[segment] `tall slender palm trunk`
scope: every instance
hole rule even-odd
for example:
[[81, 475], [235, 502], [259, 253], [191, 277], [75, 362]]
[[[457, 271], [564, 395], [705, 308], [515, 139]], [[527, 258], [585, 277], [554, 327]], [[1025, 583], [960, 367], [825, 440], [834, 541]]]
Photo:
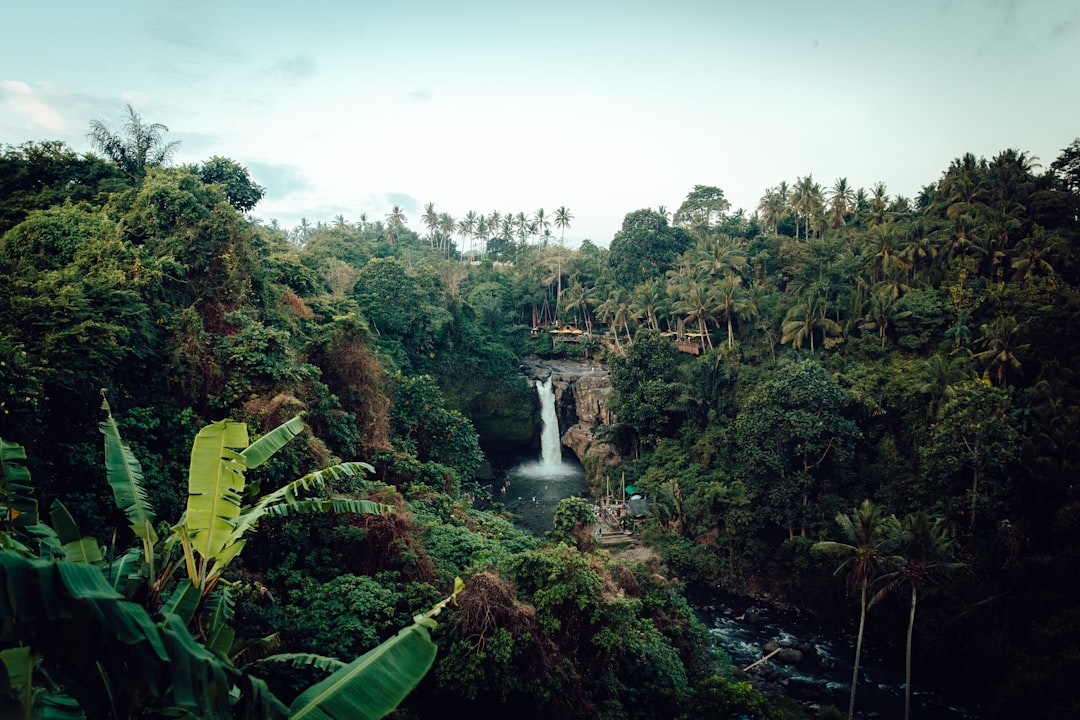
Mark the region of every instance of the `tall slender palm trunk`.
[[917, 589], [913, 583], [911, 590], [911, 603], [906, 642], [905, 679], [905, 701], [904, 720], [910, 720], [911, 688], [911, 672], [912, 650], [913, 629], [916, 613]]
[[866, 608], [867, 580], [863, 579], [861, 587], [861, 603], [860, 618], [855, 657], [852, 683], [849, 702], [848, 719], [854, 720], [854, 710], [858, 677], [866, 614]]

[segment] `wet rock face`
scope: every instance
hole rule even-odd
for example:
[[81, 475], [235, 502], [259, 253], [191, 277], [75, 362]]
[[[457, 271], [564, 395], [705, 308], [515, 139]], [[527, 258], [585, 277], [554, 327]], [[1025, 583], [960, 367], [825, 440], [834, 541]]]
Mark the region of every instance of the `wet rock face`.
[[528, 361], [521, 369], [533, 383], [551, 377], [560, 429], [562, 444], [572, 451], [585, 468], [587, 480], [598, 477], [605, 469], [622, 463], [623, 453], [616, 439], [622, 434], [617, 432], [617, 424], [607, 407], [607, 398], [611, 391], [608, 369], [594, 362], [563, 360], [543, 361]]

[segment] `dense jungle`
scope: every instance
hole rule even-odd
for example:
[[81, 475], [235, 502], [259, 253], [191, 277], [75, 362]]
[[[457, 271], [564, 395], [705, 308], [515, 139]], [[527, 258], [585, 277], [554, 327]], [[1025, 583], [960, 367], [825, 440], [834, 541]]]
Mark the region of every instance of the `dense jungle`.
[[[432, 198], [421, 215], [322, 219], [289, 229], [256, 216], [264, 190], [230, 157], [177, 166], [167, 128], [130, 109], [124, 128], [89, 123], [92, 154], [47, 139], [0, 147], [0, 651], [4, 718], [235, 717], [437, 717], [454, 708], [480, 717], [634, 719], [862, 717], [856, 680], [845, 706], [800, 702], [735, 666], [686, 599], [686, 588], [716, 588], [850, 629], [856, 665], [865, 639], [898, 647], [908, 688], [932, 679], [983, 719], [1079, 717], [1080, 615], [1074, 580], [1080, 570], [1080, 385], [1074, 365], [1080, 355], [1080, 139], [1046, 164], [1016, 148], [985, 158], [962, 153], [911, 198], [805, 175], [764, 189], [758, 208], [733, 210], [720, 187], [695, 185], [679, 208], [630, 208], [616, 235], [566, 247], [573, 211], [511, 208], [452, 217]], [[584, 470], [597, 498], [617, 479], [650, 500], [633, 534], [656, 554], [633, 562], [596, 543], [592, 499], [566, 498], [544, 534], [524, 530], [491, 487], [508, 465], [538, 452], [539, 407], [522, 362], [586, 357], [610, 371], [609, 420], [595, 431], [618, 455]], [[890, 714], [920, 716], [917, 695]]]

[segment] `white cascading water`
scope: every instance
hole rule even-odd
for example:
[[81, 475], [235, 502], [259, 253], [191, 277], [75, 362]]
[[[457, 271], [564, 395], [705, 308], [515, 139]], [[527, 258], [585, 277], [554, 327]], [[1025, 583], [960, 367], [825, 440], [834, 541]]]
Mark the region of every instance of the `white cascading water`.
[[563, 466], [560, 435], [555, 406], [555, 399], [552, 387], [552, 378], [550, 375], [545, 381], [536, 383], [537, 391], [541, 404], [542, 431], [541, 436], [541, 469], [555, 471], [560, 470]]

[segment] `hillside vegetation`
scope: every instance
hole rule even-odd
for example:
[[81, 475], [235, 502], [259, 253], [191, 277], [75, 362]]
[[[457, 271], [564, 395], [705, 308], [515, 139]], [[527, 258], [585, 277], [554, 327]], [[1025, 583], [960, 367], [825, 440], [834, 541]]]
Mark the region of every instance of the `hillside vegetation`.
[[[678, 591], [680, 582], [699, 582], [784, 602], [839, 622], [870, 616], [865, 632], [905, 642], [914, 671], [976, 698], [987, 717], [1076, 715], [1071, 686], [1080, 632], [1071, 579], [1079, 568], [1077, 472], [1080, 397], [1074, 362], [1080, 351], [1080, 140], [1043, 169], [1023, 151], [1008, 149], [989, 159], [961, 155], [912, 199], [803, 177], [766, 189], [754, 212], [733, 211], [720, 188], [696, 185], [678, 209], [630, 209], [617, 235], [570, 250], [559, 239], [574, 220], [570, 210], [446, 215], [429, 203], [421, 217], [337, 218], [286, 229], [253, 218], [264, 191], [230, 158], [172, 167], [165, 133], [131, 111], [126, 131], [91, 127], [99, 156], [44, 140], [0, 149], [0, 437], [4, 442], [0, 529], [7, 577], [47, 577], [47, 564], [96, 566], [117, 597], [106, 601], [65, 577], [78, 609], [111, 603], [164, 637], [159, 682], [149, 683], [109, 640], [63, 659], [43, 628], [61, 620], [19, 616], [11, 584], [0, 602], [4, 666], [0, 705], [99, 718], [188, 711], [198, 716], [297, 715], [305, 688], [407, 629], [423, 614], [438, 653], [393, 717], [432, 717], [453, 705], [492, 716], [636, 718], [797, 717], [810, 711], [756, 691], [728, 663]], [[630, 441], [620, 474], [652, 501], [642, 534], [664, 561], [631, 566], [594, 547], [589, 504], [565, 500], [545, 538], [519, 532], [479, 478], [532, 447], [538, 431], [534, 396], [518, 368], [522, 357], [536, 355], [598, 358], [612, 369], [610, 408]], [[244, 481], [229, 492], [196, 484], [194, 444], [201, 429], [236, 425], [254, 441], [293, 429], [257, 463], [241, 458]], [[222, 493], [245, 535], [232, 555], [200, 554], [194, 496]], [[184, 647], [214, 672], [193, 691], [177, 692], [170, 620], [186, 626]], [[127, 450], [137, 499], [121, 494], [102, 439], [104, 421]], [[572, 343], [532, 330], [547, 318], [586, 331]], [[121, 584], [115, 566], [134, 547], [144, 563]], [[117, 631], [120, 616], [106, 614], [101, 637]]]

